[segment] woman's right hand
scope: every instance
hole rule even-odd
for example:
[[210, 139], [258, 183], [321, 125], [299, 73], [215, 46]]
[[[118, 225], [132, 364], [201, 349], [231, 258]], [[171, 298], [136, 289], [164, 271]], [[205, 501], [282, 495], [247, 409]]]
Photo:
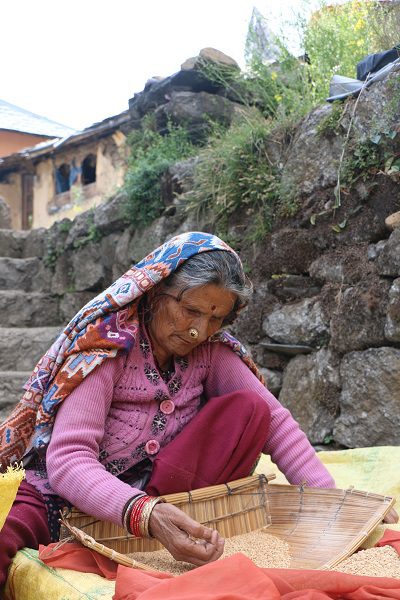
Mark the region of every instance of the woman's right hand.
[[157, 503], [151, 514], [149, 525], [149, 530], [151, 535], [163, 544], [176, 560], [183, 561], [199, 566], [218, 559], [222, 555], [224, 548], [224, 540], [217, 531], [204, 526], [192, 519], [182, 511], [171, 504], [165, 503]]

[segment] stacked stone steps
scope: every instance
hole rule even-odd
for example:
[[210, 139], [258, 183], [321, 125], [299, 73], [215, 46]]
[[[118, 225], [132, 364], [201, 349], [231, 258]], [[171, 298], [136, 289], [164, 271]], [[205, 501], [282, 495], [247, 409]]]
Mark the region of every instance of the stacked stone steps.
[[32, 244], [28, 232], [16, 232], [0, 231], [0, 400], [0, 422], [8, 415], [23, 393], [22, 387], [29, 377], [36, 363], [52, 343], [60, 331], [63, 319], [60, 315], [60, 298], [52, 292], [52, 272], [44, 265], [38, 244]]
[[32, 327], [28, 328], [8, 327], [0, 327], [0, 420], [4, 420], [23, 393], [22, 387], [29, 377], [35, 365], [39, 359], [50, 346], [60, 331], [60, 327]]

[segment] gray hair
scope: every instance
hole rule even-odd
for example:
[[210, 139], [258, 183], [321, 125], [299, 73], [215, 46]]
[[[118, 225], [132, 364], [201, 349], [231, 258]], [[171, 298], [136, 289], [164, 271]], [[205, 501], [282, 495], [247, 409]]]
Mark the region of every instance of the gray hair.
[[167, 288], [173, 287], [179, 291], [178, 299], [180, 299], [185, 291], [192, 288], [203, 286], [209, 284], [213, 284], [222, 287], [236, 295], [236, 299], [232, 311], [224, 321], [224, 324], [232, 323], [237, 315], [238, 310], [246, 306], [251, 298], [253, 288], [251, 282], [245, 275], [241, 261], [237, 255], [225, 250], [212, 250], [203, 252], [193, 256], [187, 260], [163, 282]]

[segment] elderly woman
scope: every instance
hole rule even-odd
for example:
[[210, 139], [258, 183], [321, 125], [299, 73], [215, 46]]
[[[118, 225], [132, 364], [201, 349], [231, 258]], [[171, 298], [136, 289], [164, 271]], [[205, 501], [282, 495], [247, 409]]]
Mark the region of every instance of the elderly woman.
[[237, 254], [221, 240], [209, 234], [194, 232], [174, 237], [143, 260], [81, 310], [35, 368], [22, 401], [0, 429], [1, 459], [3, 465], [24, 457], [26, 477], [0, 536], [0, 584], [4, 582], [12, 556], [23, 546], [37, 547], [57, 538], [58, 508], [68, 503], [97, 518], [114, 522], [137, 536], [154, 536], [178, 559], [201, 565], [220, 557], [225, 543], [217, 532], [201, 525], [172, 505], [162, 501], [161, 495], [221, 483], [249, 475], [261, 451], [269, 454], [293, 485], [306, 481], [309, 486], [331, 487], [335, 484], [290, 413], [281, 406], [258, 378], [256, 368], [239, 342], [223, 330], [247, 304], [252, 292]]

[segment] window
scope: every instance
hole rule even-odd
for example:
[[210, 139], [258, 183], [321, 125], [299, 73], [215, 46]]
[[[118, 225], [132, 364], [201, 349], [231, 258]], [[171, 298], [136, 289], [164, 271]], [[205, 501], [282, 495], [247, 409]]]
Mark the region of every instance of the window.
[[96, 155], [92, 154], [87, 155], [81, 164], [81, 179], [82, 185], [87, 185], [96, 182]]
[[70, 190], [70, 165], [66, 163], [62, 163], [58, 168], [57, 167], [55, 172], [56, 184], [56, 192], [57, 194], [65, 192]]

